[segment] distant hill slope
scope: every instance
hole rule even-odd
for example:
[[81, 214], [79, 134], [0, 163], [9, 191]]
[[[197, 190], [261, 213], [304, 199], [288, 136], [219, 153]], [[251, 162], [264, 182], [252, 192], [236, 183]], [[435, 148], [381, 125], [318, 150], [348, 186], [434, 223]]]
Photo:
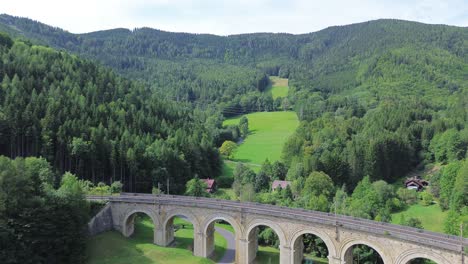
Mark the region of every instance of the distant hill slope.
[[[363, 62], [367, 62], [393, 49], [411, 47], [420, 50], [442, 50], [467, 62], [468, 38], [468, 28], [439, 25], [430, 25], [414, 22], [385, 19], [343, 26], [330, 27], [320, 31], [302, 35], [262, 33], [221, 36], [202, 34], [174, 33], [148, 28], [141, 28], [133, 30], [115, 29], [82, 34], [75, 34], [25, 18], [15, 17], [3, 14], [0, 18], [0, 31], [65, 50], [102, 62], [129, 77], [143, 80], [169, 97], [178, 100], [196, 101], [200, 103], [222, 103], [225, 108], [240, 112], [250, 112], [259, 105], [251, 106], [241, 104], [242, 96], [249, 94], [258, 100], [266, 86], [264, 73], [271, 75], [279, 75], [291, 78], [291, 86], [302, 87], [305, 82], [319, 88], [336, 89], [346, 89], [359, 85], [357, 78]], [[235, 82], [228, 76], [235, 76]]]

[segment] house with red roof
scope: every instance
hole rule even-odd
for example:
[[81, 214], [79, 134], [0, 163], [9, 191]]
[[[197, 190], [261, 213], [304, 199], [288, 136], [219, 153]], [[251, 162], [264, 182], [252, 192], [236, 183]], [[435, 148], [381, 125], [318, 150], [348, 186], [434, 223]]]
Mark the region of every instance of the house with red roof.
[[209, 193], [213, 193], [215, 192], [217, 187], [216, 185], [216, 181], [213, 179], [209, 179], [210, 178], [206, 179], [202, 179], [200, 180], [204, 181], [207, 185], [206, 191]]
[[279, 187], [282, 189], [285, 189], [286, 187], [291, 185], [291, 182], [290, 181], [274, 180], [272, 184], [272, 189], [273, 191]]

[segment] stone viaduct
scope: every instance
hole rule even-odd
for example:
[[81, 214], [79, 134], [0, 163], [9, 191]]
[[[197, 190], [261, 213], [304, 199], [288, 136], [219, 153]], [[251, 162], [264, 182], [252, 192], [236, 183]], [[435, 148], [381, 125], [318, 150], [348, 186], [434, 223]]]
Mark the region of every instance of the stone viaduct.
[[312, 234], [322, 239], [328, 248], [330, 264], [352, 264], [352, 247], [361, 244], [369, 246], [378, 252], [385, 264], [406, 264], [417, 258], [427, 258], [439, 264], [464, 264], [464, 249], [468, 244], [468, 239], [425, 231], [418, 229], [334, 214], [254, 203], [250, 203], [204, 198], [165, 195], [155, 195], [123, 193], [119, 196], [103, 197], [88, 196], [88, 200], [101, 199], [109, 200], [106, 206], [88, 225], [92, 234], [112, 229], [118, 230], [126, 237], [132, 235], [134, 228], [133, 223], [136, 213], [144, 213], [151, 217], [154, 224], [154, 243], [161, 246], [168, 246], [174, 241], [173, 220], [175, 216], [183, 216], [194, 225], [194, 256], [210, 257], [214, 250], [214, 223], [218, 220], [223, 220], [231, 224], [235, 231], [236, 243], [236, 264], [249, 264], [255, 259], [257, 248], [257, 226], [268, 226], [276, 232], [280, 241], [280, 264], [295, 264], [302, 263], [303, 253], [302, 234]]

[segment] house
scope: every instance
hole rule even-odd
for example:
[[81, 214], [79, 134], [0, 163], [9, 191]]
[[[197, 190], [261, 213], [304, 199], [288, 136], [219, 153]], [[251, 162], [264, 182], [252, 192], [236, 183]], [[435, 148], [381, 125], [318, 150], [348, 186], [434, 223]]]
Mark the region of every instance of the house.
[[285, 189], [286, 187], [291, 185], [291, 182], [289, 181], [274, 180], [272, 184], [272, 190], [273, 192], [276, 188], [280, 187], [281, 189]]
[[412, 177], [407, 179], [405, 182], [405, 187], [408, 189], [417, 190], [415, 191], [420, 191], [425, 187], [429, 185], [429, 182], [425, 180], [421, 179], [421, 177], [417, 176], [416, 177]]
[[207, 185], [206, 191], [209, 193], [213, 193], [215, 192], [217, 188], [216, 183], [214, 179], [209, 179], [209, 178], [207, 179], [202, 179], [200, 180], [204, 181]]

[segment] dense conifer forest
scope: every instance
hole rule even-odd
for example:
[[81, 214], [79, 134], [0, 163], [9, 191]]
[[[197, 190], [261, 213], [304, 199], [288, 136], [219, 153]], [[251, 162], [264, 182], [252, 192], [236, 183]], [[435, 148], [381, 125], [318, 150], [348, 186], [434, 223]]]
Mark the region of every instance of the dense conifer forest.
[[154, 184], [166, 182], [170, 174], [172, 192], [179, 193], [184, 191], [184, 183], [198, 174], [207, 177], [213, 177], [220, 173], [220, 159], [214, 144], [215, 133], [220, 126], [215, 116], [206, 112], [194, 111], [188, 106], [161, 99], [144, 86], [120, 77], [110, 71], [92, 63], [53, 49], [34, 45], [20, 41], [12, 41], [7, 35], [1, 35], [0, 52], [0, 73], [2, 77], [0, 99], [2, 103], [1, 112], [1, 132], [0, 153], [11, 158], [30, 156], [43, 156], [60, 172], [71, 171], [82, 179], [110, 184], [114, 181], [121, 181], [127, 191], [144, 191], [149, 192]]

